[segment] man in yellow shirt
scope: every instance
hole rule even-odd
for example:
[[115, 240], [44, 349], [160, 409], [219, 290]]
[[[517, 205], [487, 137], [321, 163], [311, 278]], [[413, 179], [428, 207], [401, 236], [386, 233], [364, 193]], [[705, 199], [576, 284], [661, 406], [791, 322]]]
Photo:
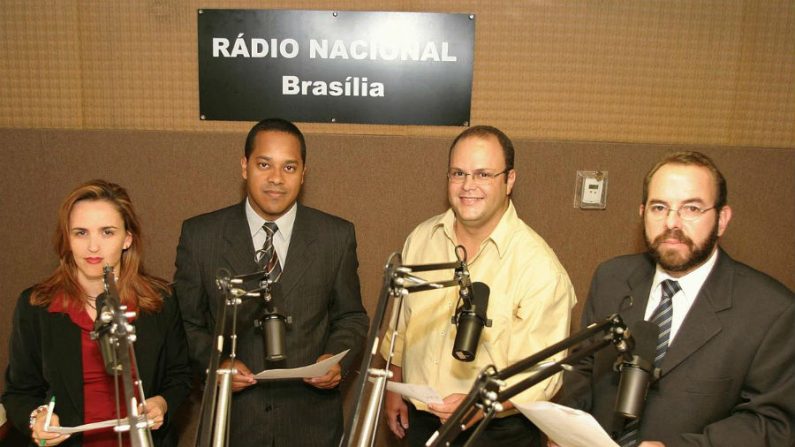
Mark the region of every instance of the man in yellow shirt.
[[[553, 252], [543, 239], [519, 218], [510, 198], [516, 179], [513, 144], [503, 132], [491, 126], [475, 126], [464, 131], [454, 141], [449, 152], [448, 189], [449, 210], [422, 223], [408, 236], [403, 249], [403, 262], [408, 265], [452, 262], [456, 260], [455, 247], [461, 245], [466, 249], [471, 281], [485, 283], [490, 289], [487, 316], [494, 324], [482, 330], [474, 361], [462, 362], [451, 356], [457, 329], [451, 323], [459, 296], [457, 287], [410, 294], [404, 301], [397, 328], [390, 328], [381, 353], [386, 357], [392, 336], [396, 334], [392, 371], [394, 380], [408, 383], [429, 385], [445, 397], [442, 404], [425, 405], [417, 401], [407, 402], [398, 394], [387, 392], [385, 413], [391, 431], [400, 438], [407, 436], [411, 446], [422, 445], [457, 408], [472, 386], [479, 372], [490, 363], [502, 369], [565, 338], [569, 333], [571, 309], [577, 301], [569, 277]], [[506, 400], [503, 412], [491, 421], [478, 441], [478, 445], [535, 446], [539, 441], [539, 431]], [[512, 401], [525, 402], [550, 399], [560, 387], [560, 377], [556, 375], [514, 397]], [[427, 280], [450, 280], [453, 270], [420, 274]], [[523, 374], [508, 381], [509, 385], [527, 377]], [[456, 438], [460, 443], [468, 438], [468, 431]]]

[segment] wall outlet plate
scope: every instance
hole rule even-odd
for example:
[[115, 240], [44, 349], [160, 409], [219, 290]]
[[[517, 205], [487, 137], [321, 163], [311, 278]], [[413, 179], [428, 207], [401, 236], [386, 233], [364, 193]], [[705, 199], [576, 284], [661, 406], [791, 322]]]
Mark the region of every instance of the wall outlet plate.
[[606, 204], [608, 180], [608, 171], [577, 171], [575, 188], [574, 207], [582, 209], [606, 209]]

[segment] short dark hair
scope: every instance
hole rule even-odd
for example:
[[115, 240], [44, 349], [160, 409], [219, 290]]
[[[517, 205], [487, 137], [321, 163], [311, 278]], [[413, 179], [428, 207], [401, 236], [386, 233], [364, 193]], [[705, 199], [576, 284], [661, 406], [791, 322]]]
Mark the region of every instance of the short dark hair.
[[727, 203], [727, 184], [723, 175], [711, 158], [702, 153], [694, 151], [681, 151], [669, 154], [655, 164], [647, 174], [644, 180], [643, 187], [642, 204], [645, 205], [648, 199], [648, 191], [650, 182], [654, 174], [663, 166], [669, 164], [690, 165], [703, 167], [709, 170], [713, 177], [714, 182], [718, 195], [715, 205], [715, 209], [721, 210]]
[[514, 147], [512, 142], [508, 136], [503, 132], [495, 127], [484, 125], [477, 125], [469, 128], [460, 133], [451, 144], [448, 155], [448, 165], [450, 161], [453, 149], [459, 141], [471, 137], [477, 137], [484, 138], [490, 136], [496, 137], [503, 151], [507, 171], [514, 169]]
[[261, 132], [272, 131], [284, 132], [293, 135], [299, 140], [301, 148], [301, 158], [303, 163], [306, 164], [306, 145], [304, 136], [298, 127], [291, 122], [280, 118], [268, 118], [260, 121], [252, 127], [247, 136], [244, 151], [245, 158], [248, 159], [253, 151], [257, 134]]

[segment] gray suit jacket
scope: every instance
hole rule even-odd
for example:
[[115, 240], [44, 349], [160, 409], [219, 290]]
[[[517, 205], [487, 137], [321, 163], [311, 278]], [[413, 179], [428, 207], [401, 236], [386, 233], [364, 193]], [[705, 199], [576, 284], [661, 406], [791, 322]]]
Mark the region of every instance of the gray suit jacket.
[[[264, 369], [296, 367], [314, 363], [319, 355], [352, 349], [342, 363], [344, 375], [361, 350], [369, 321], [361, 302], [354, 229], [351, 223], [299, 204], [289, 249], [280, 279], [283, 297], [275, 305], [294, 320], [285, 338], [286, 360], [274, 363], [265, 361], [263, 335], [252, 323], [263, 311], [262, 300], [246, 298], [238, 310], [237, 333], [237, 357], [255, 373]], [[245, 214], [245, 202], [190, 219], [183, 224], [176, 260], [175, 290], [183, 315], [192, 361], [196, 370], [203, 374], [208, 365], [218, 303], [223, 298], [214, 283], [219, 269], [226, 269], [234, 275], [256, 272], [255, 252]], [[298, 381], [264, 382], [233, 395], [230, 446], [257, 446], [336, 445], [342, 433], [342, 410], [339, 390], [320, 390]], [[247, 289], [255, 288], [256, 281], [243, 285]]]
[[[662, 376], [649, 390], [640, 428], [640, 439], [662, 441], [667, 447], [684, 446], [790, 446], [794, 443], [795, 412], [795, 295], [783, 285], [766, 275], [734, 260], [721, 250], [716, 263], [668, 350], [661, 366]], [[641, 254], [615, 258], [599, 266], [594, 276], [582, 320], [583, 326], [617, 312], [624, 297], [631, 296], [635, 304], [620, 314], [628, 326], [643, 319], [656, 265], [648, 255]], [[608, 432], [612, 430], [619, 374], [611, 370], [617, 355], [614, 349], [606, 348], [577, 365], [575, 372], [565, 374], [561, 403], [591, 412]]]

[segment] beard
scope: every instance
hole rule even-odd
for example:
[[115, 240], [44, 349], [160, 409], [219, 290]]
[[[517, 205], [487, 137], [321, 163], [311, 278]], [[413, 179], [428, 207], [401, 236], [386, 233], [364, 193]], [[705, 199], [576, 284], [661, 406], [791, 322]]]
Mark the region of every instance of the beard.
[[[709, 258], [718, 242], [718, 220], [716, 219], [715, 224], [706, 240], [701, 245], [697, 244], [683, 233], [680, 229], [670, 229], [659, 235], [652, 241], [650, 241], [644, 225], [644, 237], [649, 253], [656, 262], [667, 272], [686, 272], [702, 264]], [[665, 239], [675, 239], [683, 243], [689, 248], [690, 254], [682, 256], [675, 250], [662, 251], [659, 247]]]

